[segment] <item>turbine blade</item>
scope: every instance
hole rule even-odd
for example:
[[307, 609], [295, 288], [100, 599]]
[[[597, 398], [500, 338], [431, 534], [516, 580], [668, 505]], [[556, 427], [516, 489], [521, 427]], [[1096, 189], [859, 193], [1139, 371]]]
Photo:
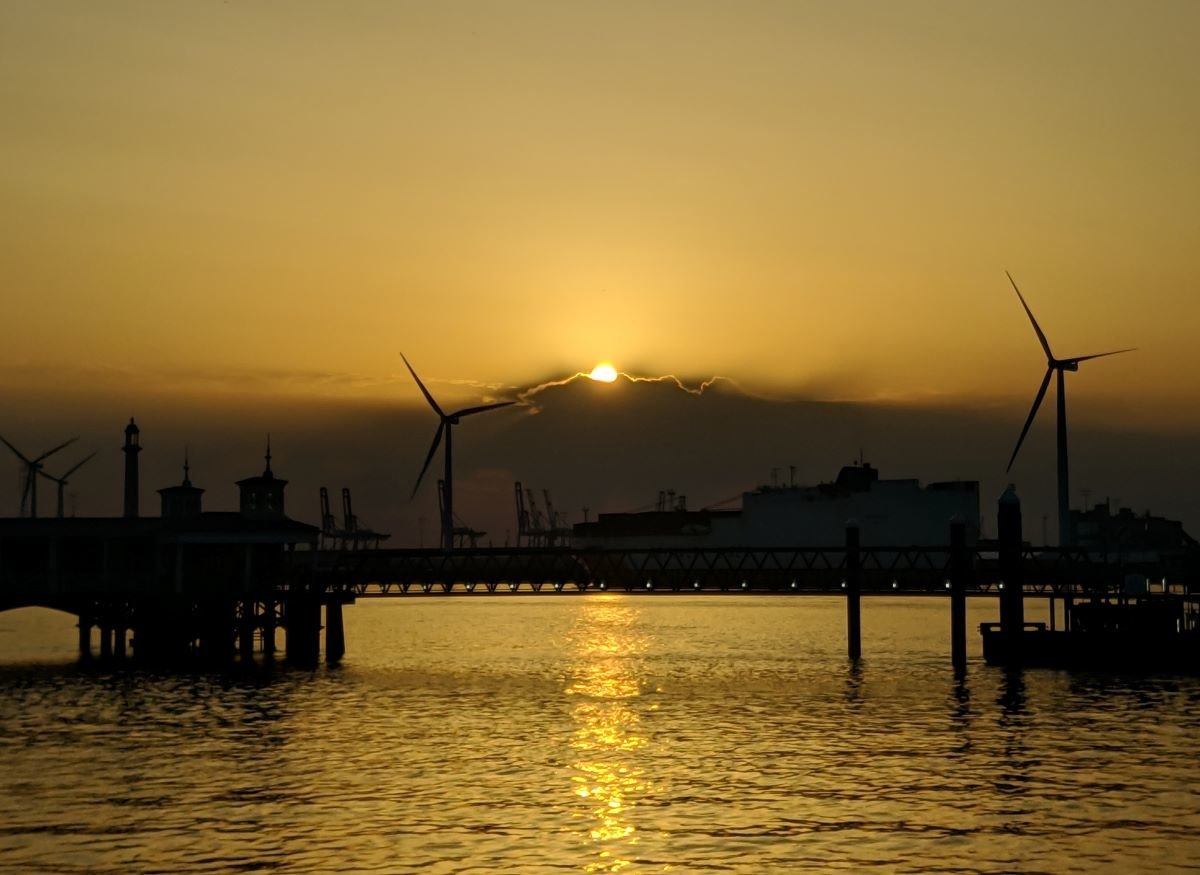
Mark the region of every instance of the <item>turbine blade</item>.
[[446, 428], [445, 419], [439, 425], [432, 443], [426, 457], [422, 468], [414, 486], [410, 499], [415, 496], [424, 477], [433, 459], [440, 444], [444, 429]]
[[1045, 395], [1054, 369], [1048, 368], [1039, 389], [1006, 469], [1006, 473], [1010, 469], [1028, 432]]
[[49, 456], [55, 453], [78, 440], [77, 436], [45, 452], [33, 460], [34, 464], [40, 462]]
[[1011, 275], [1006, 270], [1006, 273], [1024, 308], [1048, 359], [1054, 358], [1047, 340], [1045, 336], [1025, 301]]
[[69, 469], [61, 476], [60, 480], [65, 483], [68, 477], [69, 477], [86, 463], [96, 456], [98, 451], [95, 451], [84, 458]]
[[407, 367], [427, 401], [436, 413], [440, 416], [444, 418], [445, 414], [422, 382], [405, 356], [401, 353], [402, 358]]
[[450, 416], [459, 418], [509, 406], [516, 404], [516, 401], [501, 402], [478, 406], [463, 409], [455, 412]]
[[9, 442], [0, 435], [0, 442], [3, 442], [19, 459], [26, 464], [32, 464], [30, 460], [27, 458]]
[[1123, 353], [1136, 350], [1138, 348], [1128, 348], [1109, 352], [1078, 357], [1067, 360], [1069, 362], [1077, 363], [1089, 360]]

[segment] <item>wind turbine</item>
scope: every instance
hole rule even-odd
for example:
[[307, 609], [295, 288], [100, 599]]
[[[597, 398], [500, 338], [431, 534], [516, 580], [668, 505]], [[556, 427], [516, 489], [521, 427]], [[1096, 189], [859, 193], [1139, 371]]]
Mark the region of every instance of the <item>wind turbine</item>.
[[64, 518], [64, 489], [68, 482], [69, 477], [77, 470], [96, 455], [98, 450], [85, 457], [69, 469], [59, 477], [55, 477], [42, 470], [37, 471], [40, 475], [57, 484], [57, 514], [58, 518]]
[[1057, 458], [1059, 546], [1070, 546], [1074, 540], [1069, 524], [1069, 486], [1065, 389], [1064, 375], [1066, 371], [1078, 371], [1080, 362], [1127, 352], [1135, 348], [1130, 348], [1097, 354], [1060, 359], [1054, 357], [1047, 340], [1011, 275], [1005, 272], [1017, 294], [1047, 357], [1047, 369], [1006, 469], [1010, 470], [1046, 393], [1052, 374], [1057, 374]]
[[405, 356], [401, 353], [403, 360], [429, 405], [440, 418], [440, 422], [418, 478], [411, 494], [415, 495], [444, 435], [445, 439], [445, 460], [444, 483], [441, 529], [443, 548], [448, 551], [453, 550], [453, 519], [452, 429], [464, 417], [512, 405], [516, 401], [508, 401], [470, 407], [447, 414], [440, 407], [422, 382]]
[[30, 511], [30, 518], [37, 518], [37, 475], [41, 467], [41, 462], [48, 457], [79, 439], [73, 438], [47, 451], [32, 460], [23, 455], [18, 449], [0, 435], [0, 440], [15, 454], [26, 467], [26, 477], [21, 502], [21, 511], [23, 515], [27, 500]]

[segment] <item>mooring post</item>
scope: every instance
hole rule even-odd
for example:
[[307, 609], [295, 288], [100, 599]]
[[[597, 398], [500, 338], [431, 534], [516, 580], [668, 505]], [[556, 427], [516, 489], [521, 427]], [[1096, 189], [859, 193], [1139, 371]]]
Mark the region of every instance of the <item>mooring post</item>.
[[1022, 541], [1022, 524], [1020, 502], [1014, 486], [1010, 485], [999, 500], [998, 517], [998, 556], [1001, 579], [1000, 606], [1001, 627], [1006, 658], [1008, 664], [1019, 664], [1024, 627], [1023, 600]]
[[848, 655], [851, 660], [858, 660], [861, 656], [861, 613], [860, 608], [861, 580], [860, 532], [857, 522], [852, 520], [847, 523], [845, 537], [845, 566], [846, 576], [845, 583], [847, 606]]
[[969, 563], [966, 546], [965, 524], [960, 518], [953, 518], [950, 527], [950, 597], [952, 665], [957, 673], [965, 670], [967, 661], [966, 608], [966, 592]]
[[330, 664], [336, 664], [345, 654], [345, 644], [342, 603], [337, 593], [331, 593], [331, 599], [326, 606], [326, 623], [325, 640], [326, 662]]

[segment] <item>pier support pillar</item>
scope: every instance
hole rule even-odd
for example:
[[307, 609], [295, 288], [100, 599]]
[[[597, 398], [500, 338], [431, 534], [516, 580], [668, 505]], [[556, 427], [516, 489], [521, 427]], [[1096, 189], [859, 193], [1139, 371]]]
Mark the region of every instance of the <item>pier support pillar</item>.
[[288, 661], [298, 665], [313, 666], [318, 662], [319, 654], [321, 617], [320, 604], [314, 593], [300, 591], [289, 596], [286, 607], [286, 645]]
[[966, 605], [967, 578], [970, 564], [966, 546], [965, 523], [957, 518], [951, 521], [950, 532], [950, 600], [952, 664], [957, 674], [965, 671], [967, 662]]
[[242, 608], [238, 630], [238, 642], [240, 654], [243, 660], [253, 659], [255, 620], [255, 601], [251, 598], [245, 598], [242, 603]]
[[79, 619], [78, 628], [78, 638], [79, 654], [81, 659], [87, 660], [91, 658], [91, 632], [92, 624], [90, 619], [81, 615]]
[[861, 581], [860, 532], [856, 521], [850, 521], [846, 527], [845, 566], [846, 576], [845, 582], [847, 609], [847, 637], [848, 655], [851, 660], [858, 660], [861, 656], [861, 613], [860, 609]]
[[111, 659], [113, 654], [112, 650], [113, 630], [111, 626], [104, 624], [100, 624], [100, 657], [103, 661]]
[[1014, 488], [1011, 484], [999, 500], [998, 519], [998, 556], [1001, 579], [1003, 588], [1000, 593], [1000, 617], [1006, 660], [1011, 666], [1020, 664], [1024, 627], [1022, 549], [1022, 523], [1020, 503]]
[[345, 642], [343, 620], [343, 606], [335, 593], [333, 599], [326, 606], [325, 656], [327, 664], [337, 664], [345, 654]]
[[263, 654], [269, 656], [273, 656], [275, 652], [276, 606], [272, 598], [268, 597], [263, 607], [262, 628]]
[[123, 660], [126, 656], [126, 647], [128, 631], [125, 627], [118, 625], [114, 630], [114, 655], [116, 659]]

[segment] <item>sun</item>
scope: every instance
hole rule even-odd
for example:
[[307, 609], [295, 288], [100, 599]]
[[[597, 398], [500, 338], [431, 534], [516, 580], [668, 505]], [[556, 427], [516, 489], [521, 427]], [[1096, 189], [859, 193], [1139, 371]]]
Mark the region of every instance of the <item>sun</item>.
[[602, 362], [594, 367], [588, 376], [595, 381], [609, 383], [613, 382], [617, 379], [618, 373], [612, 364], [607, 362]]

